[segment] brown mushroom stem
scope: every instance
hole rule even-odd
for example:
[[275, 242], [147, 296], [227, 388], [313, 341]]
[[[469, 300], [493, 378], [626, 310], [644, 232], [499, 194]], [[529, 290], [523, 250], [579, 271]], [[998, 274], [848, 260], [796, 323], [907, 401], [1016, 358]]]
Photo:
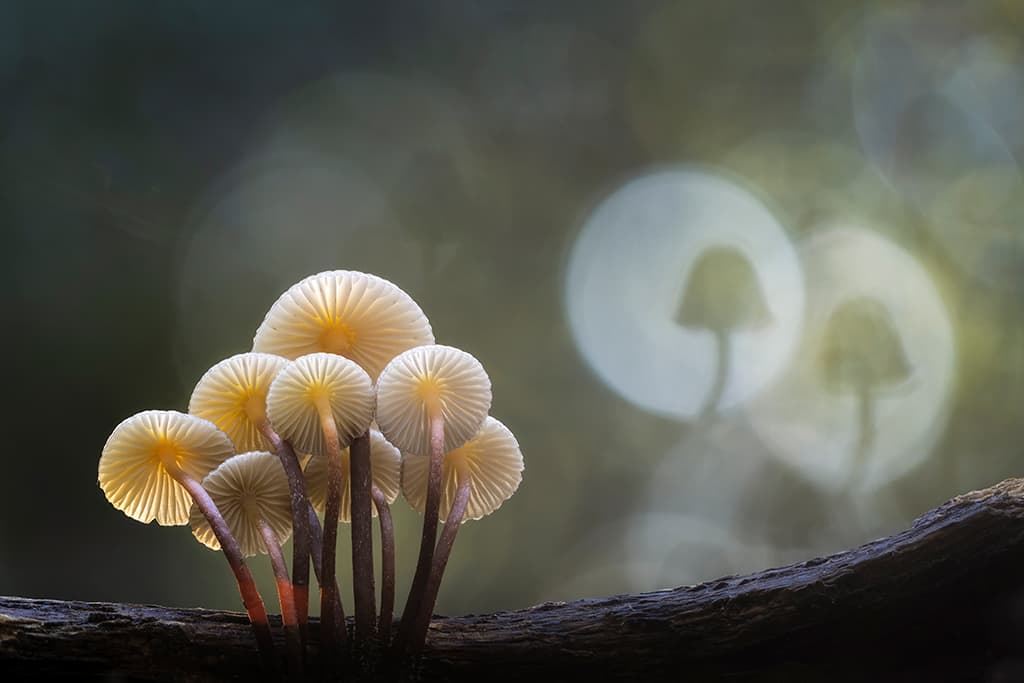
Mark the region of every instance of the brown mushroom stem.
[[274, 531], [264, 518], [258, 518], [257, 524], [266, 547], [275, 578], [281, 611], [282, 624], [285, 631], [286, 644], [290, 673], [292, 677], [298, 679], [302, 677], [304, 653], [302, 639], [297, 615], [294, 590], [280, 544]]
[[393, 521], [387, 500], [383, 492], [374, 484], [371, 491], [378, 514], [380, 529], [382, 562], [381, 567], [381, 602], [378, 632], [386, 647], [390, 637], [393, 618], [395, 590], [395, 546]]
[[169, 475], [177, 482], [184, 487], [208, 522], [223, 551], [237, 582], [243, 603], [253, 628], [259, 652], [265, 668], [268, 672], [276, 670], [276, 659], [270, 627], [265, 607], [253, 577], [245, 562], [239, 545], [222, 516], [214, 501], [198, 481], [183, 471], [171, 457], [161, 454], [162, 464]]
[[356, 644], [368, 642], [374, 637], [376, 617], [372, 531], [372, 482], [370, 438], [368, 430], [351, 443], [349, 451], [351, 506], [351, 525], [355, 630]]
[[413, 625], [414, 615], [418, 613], [422, 602], [433, 559], [434, 550], [437, 539], [437, 531], [442, 479], [442, 467], [444, 456], [445, 427], [443, 416], [439, 410], [433, 409], [430, 414], [430, 456], [421, 545], [413, 581], [410, 588], [394, 647], [396, 653], [401, 654], [409, 641]]
[[322, 629], [321, 646], [325, 661], [325, 671], [331, 671], [333, 667], [331, 663], [338, 655], [338, 643], [344, 638], [338, 630], [334, 608], [339, 599], [336, 579], [336, 550], [343, 472], [342, 454], [335, 421], [329, 407], [324, 399], [318, 406], [327, 449], [327, 470], [328, 474], [327, 491], [323, 527], [323, 538], [321, 562], [321, 619]]
[[408, 649], [409, 655], [416, 655], [422, 651], [433, 610], [438, 594], [441, 581], [458, 531], [464, 518], [472, 488], [471, 479], [464, 462], [460, 461], [456, 465], [456, 475], [459, 482], [452, 505], [433, 556], [433, 561], [419, 612], [414, 615]]
[[290, 443], [280, 437], [270, 424], [269, 420], [264, 418], [257, 425], [260, 432], [268, 441], [281, 462], [288, 479], [293, 529], [292, 585], [294, 589], [294, 598], [297, 617], [304, 649], [307, 636], [308, 608], [309, 596], [310, 540], [309, 518], [306, 512], [309, 505], [300, 463]]
[[[318, 583], [322, 583], [321, 576], [323, 541], [323, 531], [313, 505], [307, 502], [310, 534], [310, 552], [312, 559], [312, 567]], [[347, 631], [345, 627], [345, 617], [340, 598], [340, 592], [335, 582], [334, 592], [336, 599], [334, 609], [334, 627], [342, 642], [347, 638]]]

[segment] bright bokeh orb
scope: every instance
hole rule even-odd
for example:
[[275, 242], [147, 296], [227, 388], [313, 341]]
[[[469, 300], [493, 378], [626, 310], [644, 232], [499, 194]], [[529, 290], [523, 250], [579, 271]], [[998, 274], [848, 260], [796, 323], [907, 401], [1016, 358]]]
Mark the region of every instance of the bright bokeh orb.
[[[645, 411], [681, 420], [692, 419], [703, 411], [716, 386], [716, 375], [724, 366], [726, 373], [717, 410], [739, 405], [770, 382], [785, 366], [800, 332], [804, 297], [802, 278], [797, 258], [784, 230], [760, 200], [731, 180], [701, 168], [682, 167], [656, 171], [631, 181], [600, 203], [586, 221], [572, 248], [566, 275], [565, 305], [575, 342], [592, 370], [615, 392]], [[733, 262], [749, 266], [750, 275], [744, 278], [759, 299], [760, 322], [745, 326], [737, 319], [724, 348], [714, 333], [680, 317], [695, 266], [709, 253], [730, 253]]]

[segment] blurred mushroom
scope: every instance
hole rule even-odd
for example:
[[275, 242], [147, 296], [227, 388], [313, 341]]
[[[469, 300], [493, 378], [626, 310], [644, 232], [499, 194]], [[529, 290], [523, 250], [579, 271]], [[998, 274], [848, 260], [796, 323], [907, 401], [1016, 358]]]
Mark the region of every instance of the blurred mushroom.
[[[416, 613], [403, 615], [403, 628], [408, 620], [411, 624], [407, 645], [409, 654], [416, 654], [422, 649], [441, 581], [458, 529], [464, 521], [480, 519], [494, 511], [516, 491], [521, 481], [524, 464], [519, 445], [513, 434], [496, 418], [488, 417], [475, 437], [445, 455], [442, 467], [442, 490], [439, 513], [446, 522], [435, 551], [422, 601]], [[404, 495], [415, 510], [423, 511], [427, 503], [425, 492], [430, 464], [426, 456], [408, 455], [403, 459], [402, 486]]]
[[412, 615], [417, 614], [425, 594], [436, 541], [444, 454], [457, 448], [474, 436], [484, 422], [491, 405], [491, 382], [482, 366], [472, 355], [450, 346], [429, 345], [411, 349], [395, 357], [380, 374], [377, 384], [377, 421], [383, 435], [404, 453], [429, 456], [429, 466], [425, 486], [424, 522], [416, 570], [395, 644], [396, 651], [401, 651], [411, 635]]
[[856, 398], [859, 432], [854, 471], [862, 475], [867, 463], [867, 454], [873, 443], [875, 430], [873, 405], [878, 392], [904, 383], [911, 375], [911, 367], [888, 310], [883, 304], [873, 297], [859, 296], [841, 303], [833, 312], [827, 322], [818, 360], [821, 379], [827, 388], [834, 393], [853, 392]]
[[[264, 451], [251, 451], [232, 457], [222, 463], [204, 478], [202, 485], [216, 504], [245, 557], [263, 553], [269, 556], [277, 587], [283, 624], [285, 630], [290, 672], [293, 678], [301, 679], [303, 669], [302, 641], [292, 584], [281, 547], [292, 533], [290, 494], [288, 478], [278, 456]], [[209, 548], [219, 551], [221, 544], [209, 522], [197, 505], [192, 505], [190, 523], [195, 537]]]
[[[379, 517], [382, 552], [382, 576], [379, 631], [386, 640], [389, 636], [393, 617], [395, 582], [395, 549], [393, 523], [389, 505], [398, 497], [400, 490], [401, 453], [376, 430], [371, 428], [371, 465], [373, 478], [372, 493], [375, 506], [374, 515]], [[327, 459], [313, 457], [307, 462], [304, 472], [310, 502], [317, 510], [324, 511], [327, 495]], [[349, 523], [351, 519], [350, 505], [351, 479], [345, 475], [342, 487], [340, 514], [340, 522]], [[349, 449], [342, 452], [343, 469], [349, 458]]]
[[261, 656], [268, 671], [274, 668], [273, 642], [264, 604], [238, 544], [213, 500], [199, 483], [207, 474], [235, 453], [228, 436], [208, 420], [174, 411], [151, 410], [139, 413], [121, 422], [106, 441], [99, 463], [98, 482], [109, 502], [132, 519], [145, 523], [155, 520], [162, 525], [183, 525], [188, 523], [191, 503], [207, 518], [236, 578], [243, 603], [252, 624]]
[[[373, 418], [373, 388], [369, 377], [359, 365], [344, 357], [328, 353], [315, 353], [300, 357], [283, 369], [272, 383], [267, 396], [268, 416], [280, 435], [289, 441], [300, 451], [327, 458], [328, 482], [324, 521], [321, 569], [321, 624], [328, 636], [323, 639], [325, 651], [330, 657], [343, 633], [333, 633], [335, 624], [334, 608], [337, 601], [335, 575], [337, 527], [340, 512], [343, 475], [342, 449], [351, 444], [356, 437], [366, 432]], [[359, 551], [370, 560], [368, 573], [362, 564], [356, 563], [356, 547], [362, 539], [353, 532], [353, 587], [357, 613], [356, 636], [370, 637], [375, 617], [372, 554], [372, 540]]]
[[[254, 335], [253, 350], [278, 354], [293, 359], [303, 355], [323, 352], [343, 356], [357, 363], [375, 380], [385, 365], [397, 354], [407, 349], [435, 341], [429, 323], [416, 302], [393, 283], [374, 275], [353, 271], [324, 271], [306, 278], [289, 288], [272, 306]], [[369, 435], [365, 432], [355, 435], [351, 451], [353, 570], [356, 633], [370, 635], [374, 625], [373, 591], [370, 448]], [[327, 537], [336, 535], [335, 524], [325, 521], [325, 544], [334, 547]], [[328, 511], [336, 508], [336, 504], [328, 504]]]
[[684, 295], [675, 321], [684, 327], [708, 330], [715, 336], [718, 358], [714, 381], [698, 418], [706, 418], [715, 412], [724, 392], [729, 373], [729, 363], [731, 352], [730, 335], [739, 330], [759, 328], [771, 323], [771, 314], [766, 305], [756, 273], [747, 257], [737, 249], [730, 247], [712, 247], [701, 254], [693, 267], [684, 290]]
[[295, 607], [304, 643], [308, 614], [308, 600], [310, 543], [309, 516], [302, 469], [290, 444], [281, 438], [273, 428], [266, 414], [266, 396], [272, 381], [290, 361], [282, 357], [264, 353], [241, 353], [218, 362], [205, 373], [194, 388], [189, 404], [190, 413], [209, 420], [229, 435], [239, 453], [268, 449], [278, 455], [288, 480], [294, 533], [292, 571]]

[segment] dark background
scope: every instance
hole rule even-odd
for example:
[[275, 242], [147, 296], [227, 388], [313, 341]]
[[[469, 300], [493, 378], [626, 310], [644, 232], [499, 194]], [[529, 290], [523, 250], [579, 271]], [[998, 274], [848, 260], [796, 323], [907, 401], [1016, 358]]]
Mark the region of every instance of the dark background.
[[[444, 613], [523, 607], [539, 601], [660, 588], [779, 564], [849, 546], [904, 526], [916, 515], [957, 493], [1019, 473], [1024, 361], [1020, 154], [1024, 151], [1024, 17], [1014, 3], [736, 2], [481, 2], [277, 3], [135, 2], [17, 2], [0, 4], [0, 226], [3, 242], [4, 447], [0, 451], [0, 594], [237, 608], [237, 592], [222, 559], [195, 542], [186, 528], [144, 527], [111, 508], [96, 484], [96, 466], [105, 438], [121, 419], [148, 408], [184, 409], [194, 382], [216, 360], [249, 349], [253, 332], [274, 299], [292, 282], [322, 269], [373, 271], [405, 288], [427, 312], [439, 342], [464, 348], [480, 358], [494, 383], [493, 413], [518, 435], [527, 462], [523, 485], [496, 514], [462, 529], [437, 608]], [[887, 457], [925, 456], [866, 495], [842, 483], [832, 486], [774, 456], [745, 404], [703, 421], [645, 412], [598, 379], [580, 353], [566, 317], [566, 265], [573, 243], [596, 205], [630, 179], [679, 163], [732, 177], [768, 205], [797, 250], [831, 220], [862, 222], [920, 265], [954, 335], [947, 395], [912, 396], [915, 406], [943, 401], [921, 452]], [[399, 606], [412, 570], [419, 517], [399, 503]], [[910, 364], [930, 338], [902, 339]], [[260, 580], [271, 592], [268, 568], [256, 557]]]

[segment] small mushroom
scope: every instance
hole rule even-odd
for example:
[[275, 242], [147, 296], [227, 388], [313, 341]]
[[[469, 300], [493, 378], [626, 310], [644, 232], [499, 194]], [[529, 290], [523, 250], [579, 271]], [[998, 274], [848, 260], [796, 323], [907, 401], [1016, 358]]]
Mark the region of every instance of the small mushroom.
[[[524, 464], [519, 444], [512, 433], [497, 419], [488, 416], [475, 438], [445, 455], [442, 467], [442, 491], [439, 513], [445, 524], [434, 554], [423, 598], [418, 611], [408, 616], [411, 626], [408, 644], [408, 654], [416, 654], [422, 649], [443, 574], [460, 525], [466, 521], [479, 519], [493, 512], [516, 491], [521, 481]], [[423, 511], [428, 500], [424, 492], [429, 470], [428, 457], [407, 454], [402, 463], [402, 486], [405, 497], [416, 510]], [[407, 617], [403, 615], [403, 626]]]
[[[344, 473], [343, 469], [342, 450], [367, 431], [373, 417], [373, 391], [370, 378], [358, 364], [344, 357], [328, 353], [314, 353], [298, 358], [282, 370], [272, 384], [267, 396], [267, 414], [280, 435], [300, 451], [327, 458], [328, 482], [325, 510], [321, 567], [321, 622], [327, 634], [323, 640], [325, 653], [332, 657], [339, 640], [344, 637], [342, 633], [332, 633], [336, 625], [334, 609], [339, 599], [335, 581], [335, 553]], [[368, 573], [364, 563], [356, 563], [356, 547], [361, 539], [353, 531], [353, 576], [355, 604], [360, 616], [369, 612], [370, 619], [356, 620], [356, 636], [368, 637], [372, 632], [375, 617], [372, 552], [372, 539], [369, 546], [360, 548], [360, 557], [369, 559]], [[371, 520], [369, 510], [366, 516], [368, 526]]]
[[[436, 541], [444, 454], [457, 448], [474, 436], [484, 422], [491, 405], [491, 386], [489, 378], [479, 361], [464, 351], [444, 345], [427, 345], [408, 350], [395, 357], [380, 374], [377, 384], [377, 421], [383, 436], [405, 453], [429, 456], [428, 475], [425, 482], [424, 520], [417, 566], [404, 611], [405, 615], [415, 615], [425, 594]], [[403, 617], [394, 647], [400, 651], [410, 636], [411, 619]]]
[[292, 570], [295, 606], [304, 643], [308, 614], [310, 539], [308, 507], [301, 466], [291, 445], [276, 433], [266, 415], [266, 396], [272, 381], [290, 361], [282, 357], [264, 353], [241, 353], [220, 361], [208, 370], [197, 383], [190, 398], [189, 412], [212, 422], [231, 437], [238, 452], [269, 450], [278, 455], [288, 479], [294, 532]]
[[228, 436], [207, 420], [175, 411], [149, 410], [129, 417], [115, 428], [103, 448], [98, 467], [99, 484], [109, 502], [132, 519], [145, 523], [155, 520], [162, 525], [183, 525], [188, 523], [192, 501], [209, 521], [236, 578], [244, 605], [252, 624], [261, 656], [268, 671], [274, 668], [273, 642], [264, 604], [238, 544], [213, 500], [199, 483], [207, 474], [234, 454], [234, 448]]
[[[386, 639], [390, 633], [393, 616], [395, 584], [395, 549], [393, 523], [389, 505], [396, 500], [400, 492], [401, 453], [376, 430], [370, 429], [371, 446], [372, 492], [375, 508], [374, 515], [379, 517], [382, 551], [381, 584], [381, 600], [379, 630]], [[325, 508], [327, 493], [327, 459], [313, 457], [307, 462], [304, 472], [310, 502], [320, 512]], [[343, 482], [339, 520], [347, 524], [351, 519], [350, 505], [351, 481], [346, 475]], [[347, 448], [343, 453], [343, 466], [347, 463], [349, 453]]]
[[889, 311], [881, 301], [872, 297], [860, 296], [842, 302], [831, 314], [826, 325], [818, 359], [820, 376], [826, 387], [834, 393], [850, 392], [855, 395], [859, 432], [854, 462], [855, 476], [863, 476], [876, 431], [874, 405], [878, 396], [883, 390], [901, 385], [911, 377], [912, 369]]
[[[292, 534], [291, 499], [288, 478], [278, 456], [264, 451], [251, 451], [227, 459], [204, 478], [202, 485], [216, 504], [245, 557], [264, 554], [269, 556], [277, 586], [292, 678], [301, 678], [303, 666], [302, 640], [292, 585], [281, 546]], [[209, 548], [219, 551], [221, 544], [211, 525], [197, 505], [192, 505], [190, 523], [195, 537]]]
[[731, 247], [713, 247], [703, 252], [693, 267], [684, 290], [684, 294], [676, 319], [684, 327], [706, 330], [713, 334], [716, 342], [718, 358], [714, 382], [709, 392], [700, 416], [706, 418], [713, 414], [721, 400], [728, 379], [731, 350], [730, 336], [738, 330], [761, 328], [771, 322], [772, 316], [766, 304], [757, 276], [749, 259], [738, 249]]
[[[397, 354], [407, 349], [435, 341], [428, 320], [414, 300], [394, 284], [380, 277], [355, 271], [338, 270], [323, 272], [307, 277], [284, 292], [272, 306], [254, 336], [252, 350], [273, 353], [292, 359], [320, 352], [340, 355], [355, 361], [375, 380], [385, 365]], [[351, 451], [353, 566], [356, 634], [373, 632], [374, 608], [365, 598], [372, 595], [373, 558], [370, 552], [372, 545], [370, 449], [369, 436], [365, 432], [355, 438]], [[357, 585], [366, 581], [372, 582], [367, 586]]]

